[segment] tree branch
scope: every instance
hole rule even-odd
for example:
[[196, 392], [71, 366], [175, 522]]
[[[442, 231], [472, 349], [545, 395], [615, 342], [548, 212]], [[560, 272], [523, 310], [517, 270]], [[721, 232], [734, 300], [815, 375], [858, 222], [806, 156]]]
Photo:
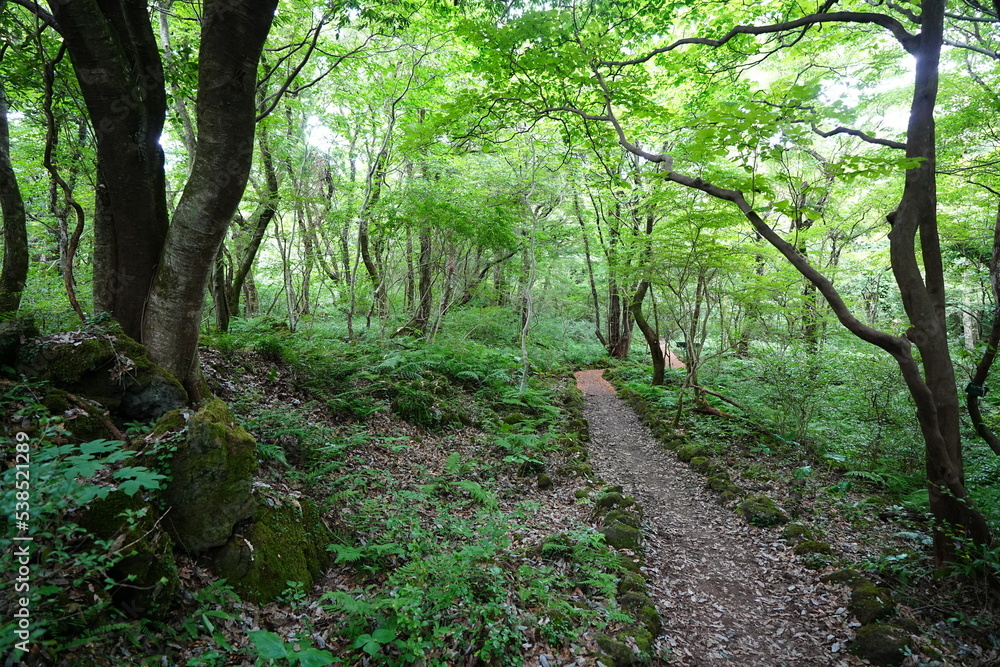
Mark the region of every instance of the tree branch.
[[813, 123], [812, 128], [813, 132], [820, 136], [825, 138], [840, 134], [845, 134], [857, 137], [868, 143], [884, 146], [895, 149], [906, 150], [906, 143], [892, 140], [880, 139], [867, 134], [859, 130], [840, 126], [826, 133]]
[[50, 13], [31, 0], [10, 0], [14, 4], [19, 5], [25, 8], [39, 19], [43, 23], [61, 34], [61, 30], [58, 22]]
[[693, 37], [680, 39], [668, 45], [651, 51], [644, 55], [634, 59], [619, 61], [596, 61], [601, 66], [623, 66], [645, 63], [657, 55], [668, 52], [685, 45], [696, 44], [718, 47], [725, 44], [740, 34], [756, 35], [769, 34], [787, 31], [802, 27], [830, 23], [851, 23], [876, 25], [887, 29], [908, 52], [914, 53], [918, 37], [908, 32], [903, 24], [893, 17], [884, 14], [861, 12], [835, 12], [831, 13], [807, 15], [791, 21], [763, 26], [736, 26], [719, 39]]
[[1000, 51], [985, 48], [945, 38], [943, 39], [943, 43], [949, 46], [968, 50], [985, 55], [996, 60], [1000, 60]]

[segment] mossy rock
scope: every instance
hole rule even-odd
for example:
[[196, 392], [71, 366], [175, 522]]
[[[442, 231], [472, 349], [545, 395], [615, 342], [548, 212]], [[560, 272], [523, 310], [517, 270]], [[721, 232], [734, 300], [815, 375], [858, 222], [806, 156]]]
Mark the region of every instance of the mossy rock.
[[672, 451], [676, 451], [686, 446], [688, 442], [688, 437], [684, 435], [680, 435], [673, 433], [663, 440], [663, 448]]
[[696, 456], [689, 461], [690, 467], [697, 472], [704, 474], [708, 472], [712, 464], [711, 460], [704, 456]]
[[829, 543], [821, 541], [810, 540], [806, 540], [797, 544], [793, 550], [796, 555], [805, 555], [814, 554], [833, 555], [831, 547]]
[[801, 523], [791, 523], [783, 528], [781, 534], [782, 538], [789, 544], [795, 544], [806, 541], [812, 540], [813, 536], [811, 530], [805, 525]]
[[536, 480], [536, 485], [539, 490], [551, 490], [553, 487], [553, 483], [549, 475], [542, 473], [544, 474], [539, 474]]
[[574, 497], [579, 500], [590, 498], [592, 493], [592, 489], [588, 488], [579, 488], [574, 493]]
[[852, 653], [874, 665], [883, 666], [893, 666], [901, 664], [912, 644], [909, 634], [903, 629], [891, 624], [873, 623], [858, 628], [850, 649]]
[[[179, 544], [187, 551], [196, 553], [226, 544], [236, 523], [254, 515], [256, 502], [252, 494], [253, 476], [257, 469], [257, 447], [253, 437], [234, 421], [227, 405], [219, 399], [211, 399], [187, 419], [185, 439], [179, 440], [170, 462], [170, 481], [163, 496], [171, 510], [166, 520]], [[154, 431], [154, 435], [181, 425], [186, 411], [174, 411], [164, 416]]]
[[755, 495], [747, 498], [741, 503], [739, 511], [750, 524], [762, 527], [768, 527], [787, 523], [789, 519], [785, 513], [780, 510], [771, 498], [763, 495]]
[[641, 656], [635, 653], [626, 642], [625, 639], [620, 640], [604, 634], [598, 634], [595, 638], [600, 650], [604, 653], [600, 657], [601, 662], [608, 667], [630, 667], [645, 664]]
[[600, 495], [598, 496], [595, 503], [598, 510], [604, 510], [606, 511], [616, 507], [623, 506], [624, 498], [625, 498], [620, 492], [614, 491], [605, 491]]
[[676, 450], [678, 459], [687, 463], [698, 457], [706, 457], [707, 451], [705, 447], [695, 444], [686, 444]]
[[628, 644], [630, 640], [634, 642], [636, 648], [642, 655], [636, 656], [640, 659], [638, 664], [649, 664], [648, 656], [653, 648], [653, 643], [655, 635], [647, 629], [646, 625], [631, 625], [617, 634], [616, 639], [621, 642]]
[[733, 486], [734, 486], [727, 473], [717, 473], [707, 478], [705, 486], [709, 489], [714, 491], [721, 492], [726, 490]]
[[19, 349], [32, 338], [36, 338], [40, 333], [32, 317], [16, 316], [8, 319], [0, 320], [0, 366], [14, 367], [17, 361]]
[[[129, 497], [124, 491], [116, 490], [105, 497], [93, 500], [76, 521], [94, 537], [105, 540], [121, 539], [123, 544], [128, 545], [123, 558], [108, 570], [108, 575], [115, 583], [110, 590], [112, 603], [132, 618], [163, 618], [173, 605], [180, 588], [180, 583], [174, 558], [173, 539], [157, 525], [156, 511], [138, 494]], [[131, 524], [126, 517], [126, 512], [134, 518]]]
[[641, 529], [641, 517], [632, 512], [620, 509], [613, 509], [607, 513], [603, 520], [604, 526], [617, 521], [637, 529]]
[[743, 494], [741, 489], [733, 484], [732, 486], [721, 492], [718, 499], [724, 504], [740, 500]]
[[645, 593], [633, 591], [619, 596], [616, 601], [622, 608], [631, 614], [654, 636], [658, 636], [662, 628], [660, 617], [651, 598]]
[[41, 402], [53, 415], [63, 416], [63, 425], [72, 435], [72, 441], [81, 443], [101, 439], [111, 440], [115, 439], [115, 435], [110, 428], [105, 418], [101, 418], [100, 414], [106, 414], [104, 406], [86, 400], [82, 406], [78, 401], [71, 401], [68, 392], [49, 386]]
[[167, 412], [186, 405], [188, 397], [182, 385], [162, 368], [149, 360], [145, 347], [125, 335], [116, 324], [103, 330], [66, 332], [33, 339], [18, 349], [17, 370], [27, 376], [47, 380], [55, 386], [81, 397], [96, 401], [123, 419], [148, 421], [158, 418]]
[[559, 470], [560, 474], [588, 479], [590, 479], [594, 477], [593, 467], [586, 463], [573, 462], [561, 467]]
[[605, 538], [605, 542], [611, 547], [618, 550], [625, 549], [629, 549], [634, 550], [638, 549], [641, 539], [641, 531], [620, 521], [613, 521], [601, 528], [599, 532], [603, 534]]
[[865, 577], [855, 570], [849, 569], [838, 570], [821, 576], [820, 579], [823, 583], [830, 585], [837, 585], [835, 584], [845, 585], [853, 589], [870, 583]]
[[635, 572], [627, 572], [622, 575], [617, 587], [617, 593], [620, 595], [631, 592], [635, 592], [645, 594], [648, 590], [646, 578], [642, 574]]
[[286, 588], [289, 581], [300, 582], [307, 591], [322, 575], [329, 561], [325, 546], [331, 542], [331, 536], [322, 521], [315, 503], [309, 499], [287, 500], [275, 508], [261, 502], [249, 525], [239, 530], [215, 555], [216, 572], [233, 584], [241, 596], [261, 604], [273, 601]]
[[859, 586], [853, 590], [848, 609], [863, 626], [891, 616], [895, 613], [895, 603], [889, 590], [885, 588], [878, 587], [870, 583], [866, 583]]

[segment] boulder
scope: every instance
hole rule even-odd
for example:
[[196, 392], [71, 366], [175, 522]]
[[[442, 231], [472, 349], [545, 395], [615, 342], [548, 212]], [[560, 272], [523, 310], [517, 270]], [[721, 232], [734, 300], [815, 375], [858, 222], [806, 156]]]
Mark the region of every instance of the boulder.
[[153, 439], [161, 438], [168, 432], [184, 432], [184, 437], [177, 437], [176, 448], [170, 461], [170, 481], [164, 493], [165, 500], [170, 509], [166, 519], [179, 545], [189, 552], [197, 553], [225, 544], [231, 535], [235, 524], [254, 515], [257, 505], [252, 493], [253, 476], [257, 469], [257, 447], [253, 437], [234, 421], [227, 405], [219, 399], [210, 399], [196, 412], [177, 410], [165, 415], [149, 437]]
[[772, 499], [763, 495], [754, 495], [747, 498], [739, 507], [740, 512], [750, 524], [762, 527], [767, 527], [787, 523], [789, 519], [777, 506]]
[[625, 549], [635, 550], [638, 549], [641, 537], [641, 533], [638, 529], [616, 520], [606, 524], [599, 532], [603, 534], [605, 538], [605, 542], [611, 547], [618, 550]]
[[32, 318], [25, 317], [16, 317], [0, 321], [0, 367], [14, 367], [16, 363], [19, 349], [29, 340], [37, 337], [39, 332]]
[[232, 583], [242, 596], [260, 604], [272, 601], [278, 597], [290, 582], [300, 582], [306, 591], [321, 577], [329, 561], [325, 546], [331, 542], [331, 536], [323, 523], [315, 503], [307, 499], [286, 499], [280, 504], [265, 501], [260, 503], [250, 523], [239, 529], [215, 555], [216, 572]]
[[895, 613], [895, 603], [889, 590], [866, 582], [853, 590], [848, 608], [850, 612], [854, 614], [860, 623], [864, 625], [889, 617]]
[[874, 665], [883, 666], [890, 666], [901, 665], [906, 655], [907, 649], [911, 647], [911, 640], [909, 634], [903, 629], [891, 624], [875, 623], [869, 625], [865, 625], [857, 630], [855, 638], [851, 646], [851, 652]]
[[100, 403], [117, 416], [125, 420], [151, 421], [187, 403], [188, 397], [182, 385], [164, 369], [150, 361], [144, 347], [127, 336], [116, 326], [106, 328], [92, 328], [80, 331], [64, 332], [30, 339], [17, 350], [16, 370], [29, 377], [43, 379], [68, 392]]
[[118, 489], [105, 497], [93, 500], [76, 522], [94, 537], [127, 545], [121, 557], [108, 571], [108, 578], [116, 582], [109, 588], [113, 604], [131, 618], [163, 618], [172, 606], [181, 585], [174, 560], [173, 541], [157, 523], [156, 509], [139, 494], [131, 496]]

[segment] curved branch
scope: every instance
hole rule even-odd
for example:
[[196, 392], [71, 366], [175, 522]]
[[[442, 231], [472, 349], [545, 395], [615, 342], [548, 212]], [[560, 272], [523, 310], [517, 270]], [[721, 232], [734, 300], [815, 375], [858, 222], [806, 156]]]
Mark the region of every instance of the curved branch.
[[52, 15], [36, 3], [31, 0], [10, 0], [14, 4], [19, 5], [25, 8], [39, 19], [43, 23], [61, 34], [59, 23]]
[[769, 34], [787, 31], [802, 27], [830, 23], [852, 23], [876, 25], [887, 29], [908, 52], [914, 53], [918, 36], [908, 32], [901, 22], [894, 18], [885, 14], [861, 12], [832, 12], [834, 13], [808, 15], [791, 21], [763, 26], [736, 26], [719, 39], [693, 37], [680, 39], [668, 45], [651, 51], [644, 55], [634, 59], [619, 61], [597, 61], [602, 66], [622, 66], [640, 64], [648, 61], [657, 55], [668, 52], [687, 44], [697, 44], [715, 47], [724, 45], [740, 34], [756, 35]]
[[996, 60], [1000, 60], [1000, 51], [985, 48], [945, 38], [943, 42], [945, 45], [968, 50], [985, 55]]
[[820, 136], [825, 138], [840, 134], [844, 134], [857, 137], [868, 143], [884, 146], [895, 149], [906, 150], [906, 143], [892, 140], [880, 139], [867, 134], [862, 131], [841, 126], [837, 127], [830, 131], [825, 132], [813, 123], [812, 128], [813, 132]]

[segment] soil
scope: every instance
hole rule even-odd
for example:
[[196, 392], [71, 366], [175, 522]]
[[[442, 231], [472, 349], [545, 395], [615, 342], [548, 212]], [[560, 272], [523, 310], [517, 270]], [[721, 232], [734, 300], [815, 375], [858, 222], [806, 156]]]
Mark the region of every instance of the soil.
[[661, 614], [664, 629], [657, 642], [662, 665], [848, 666], [864, 664], [844, 649], [853, 634], [846, 594], [840, 589], [823, 585], [815, 573], [800, 566], [776, 530], [753, 527], [717, 503], [715, 494], [704, 489], [704, 480], [664, 449], [603, 377], [601, 369], [577, 372], [578, 385], [585, 395], [584, 415], [590, 424], [590, 459], [596, 473], [609, 483], [620, 485], [644, 507], [644, 553], [651, 595]]

